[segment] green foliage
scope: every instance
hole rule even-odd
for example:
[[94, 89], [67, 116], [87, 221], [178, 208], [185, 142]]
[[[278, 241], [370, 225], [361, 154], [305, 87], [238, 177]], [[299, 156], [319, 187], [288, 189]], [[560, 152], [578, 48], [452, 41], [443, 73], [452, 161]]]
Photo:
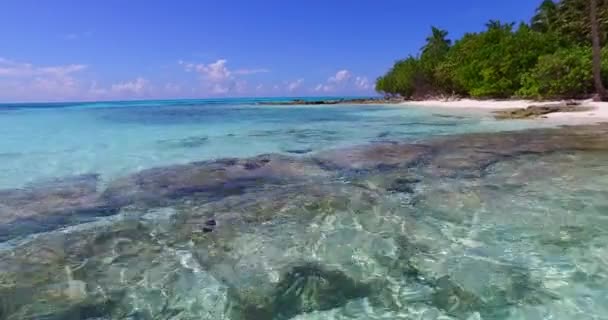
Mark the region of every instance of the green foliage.
[[[523, 85], [517, 94], [523, 97], [538, 99], [545, 98], [578, 98], [585, 97], [591, 94], [594, 90], [592, 68], [592, 56], [591, 47], [582, 47], [561, 48], [554, 53], [541, 56], [538, 61], [535, 67], [523, 75]], [[608, 74], [608, 49], [604, 48], [603, 53], [602, 69], [604, 75]]]
[[537, 9], [535, 14], [531, 21], [531, 28], [536, 31], [545, 33], [552, 32], [558, 27], [557, 22], [557, 17], [558, 7], [556, 3], [552, 0], [544, 0], [541, 4]]
[[439, 29], [435, 27], [432, 27], [432, 35], [427, 38], [425, 46], [421, 49], [422, 53], [420, 59], [423, 67], [428, 70], [431, 70], [439, 64], [445, 57], [449, 51], [451, 44], [451, 40], [447, 39], [448, 32], [444, 30]]
[[535, 67], [523, 76], [523, 85], [518, 93], [520, 96], [539, 99], [542, 98], [553, 98], [557, 97], [574, 98], [589, 93], [593, 87], [593, 81], [591, 69], [591, 51], [590, 47], [571, 47], [573, 48], [560, 49], [554, 53], [541, 56]]
[[[591, 73], [591, 52], [589, 48], [590, 21], [588, 14], [588, 0], [562, 0], [558, 2], [545, 0], [539, 6], [529, 25], [524, 23], [515, 28], [515, 24], [492, 20], [488, 22], [484, 31], [476, 33], [467, 33], [453, 44], [447, 37], [447, 31], [432, 27], [431, 34], [422, 48], [420, 56], [397, 61], [388, 73], [378, 79], [375, 89], [388, 95], [398, 95], [406, 98], [421, 97], [431, 94], [456, 94], [481, 98], [507, 98], [515, 96], [522, 96], [536, 98], [581, 97], [589, 95], [593, 90], [593, 83]], [[608, 0], [598, 0], [600, 21], [608, 24]], [[607, 41], [608, 28], [604, 28], [602, 38]], [[604, 58], [608, 51], [604, 50]]]
[[492, 21], [487, 25], [488, 29], [486, 32], [465, 35], [462, 39], [457, 42], [449, 53], [445, 65], [441, 67], [443, 73], [451, 78], [456, 87], [460, 88], [474, 97], [499, 96], [507, 95], [513, 85], [512, 79], [506, 74], [511, 71], [508, 67], [512, 60], [507, 55], [508, 48], [507, 43], [512, 35], [512, 24], [503, 24], [497, 21]]
[[436, 70], [436, 78], [451, 79], [452, 86], [450, 91], [461, 93], [466, 93], [474, 97], [495, 97], [506, 98], [511, 96], [519, 89], [521, 82], [521, 75], [527, 70], [533, 67], [540, 55], [552, 52], [557, 47], [553, 37], [547, 37], [525, 25], [520, 26], [517, 31], [513, 31], [513, 25], [493, 21], [488, 24], [488, 30], [481, 33], [467, 34], [455, 44], [448, 54], [446, 60]]
[[426, 81], [420, 61], [416, 58], [411, 56], [405, 59], [397, 61], [388, 73], [378, 79], [376, 83], [376, 90], [391, 95], [399, 95], [406, 98], [410, 98], [416, 93], [416, 86]]
[[425, 92], [419, 92], [419, 94], [430, 94], [434, 87], [439, 91], [448, 85], [441, 77], [437, 77], [435, 71], [440, 64], [444, 61], [451, 47], [451, 41], [447, 37], [449, 32], [435, 27], [432, 27], [432, 34], [426, 40], [426, 45], [421, 49], [420, 63], [425, 81], [422, 87], [417, 87], [418, 91], [427, 91]]
[[419, 97], [429, 94], [436, 88], [440, 88], [441, 82], [435, 78], [434, 71], [439, 64], [444, 60], [450, 48], [451, 40], [447, 39], [447, 31], [432, 26], [432, 33], [427, 39], [425, 46], [421, 49], [422, 53], [420, 58], [411, 56], [403, 60], [397, 61], [387, 74], [379, 78], [376, 83], [376, 90], [389, 95], [398, 95], [406, 98]]
[[[555, 17], [554, 30], [564, 42], [564, 46], [573, 45], [587, 45], [590, 41], [590, 33], [591, 27], [589, 15], [589, 0], [563, 0], [557, 3], [557, 9], [555, 13]], [[605, 25], [608, 20], [608, 1], [602, 0], [598, 0], [598, 12], [600, 23]], [[608, 38], [608, 29], [604, 29], [601, 36], [602, 42], [605, 42]]]

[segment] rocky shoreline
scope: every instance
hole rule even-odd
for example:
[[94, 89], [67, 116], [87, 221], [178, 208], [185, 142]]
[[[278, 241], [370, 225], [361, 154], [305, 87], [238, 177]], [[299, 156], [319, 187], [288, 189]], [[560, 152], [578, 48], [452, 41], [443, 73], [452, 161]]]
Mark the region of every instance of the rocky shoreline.
[[310, 100], [300, 99], [296, 99], [280, 101], [273, 101], [259, 102], [258, 105], [326, 105], [349, 104], [396, 104], [403, 103], [405, 100], [398, 98], [348, 98], [334, 99], [328, 98], [330, 99]]
[[531, 119], [541, 117], [551, 113], [582, 112], [593, 110], [593, 108], [588, 106], [582, 106], [580, 102], [566, 102], [553, 104], [535, 105], [531, 105], [525, 108], [520, 108], [509, 110], [502, 110], [496, 111], [494, 112], [496, 120], [521, 119]]

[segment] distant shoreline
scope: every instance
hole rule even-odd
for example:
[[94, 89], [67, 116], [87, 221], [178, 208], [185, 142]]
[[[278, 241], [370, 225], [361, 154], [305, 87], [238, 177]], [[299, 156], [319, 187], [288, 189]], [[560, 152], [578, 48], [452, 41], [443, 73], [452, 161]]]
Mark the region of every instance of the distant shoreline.
[[308, 100], [300, 99], [288, 99], [281, 101], [260, 102], [259, 105], [350, 105], [391, 105], [423, 107], [433, 107], [465, 110], [478, 109], [489, 111], [494, 113], [497, 119], [536, 119], [541, 118], [546, 119], [569, 120], [579, 123], [595, 123], [608, 121], [608, 103], [589, 100], [570, 100], [538, 101], [518, 99], [506, 100], [501, 100], [451, 99], [406, 100], [399, 98], [345, 98], [341, 99], [329, 98], [327, 99]]
[[328, 105], [351, 104], [398, 104], [402, 103], [407, 100], [399, 98], [335, 98], [317, 99], [311, 100], [307, 99], [296, 98], [292, 99], [288, 99], [276, 101], [261, 101], [256, 104], [261, 105]]

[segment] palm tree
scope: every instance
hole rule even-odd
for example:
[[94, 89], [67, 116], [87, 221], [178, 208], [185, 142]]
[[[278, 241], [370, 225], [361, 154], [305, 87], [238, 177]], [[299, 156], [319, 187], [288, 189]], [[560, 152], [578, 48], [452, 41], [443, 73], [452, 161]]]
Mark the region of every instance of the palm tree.
[[447, 39], [448, 31], [432, 26], [432, 34], [426, 38], [426, 45], [422, 49], [422, 55], [426, 54], [441, 53], [447, 52], [447, 51], [451, 45], [451, 40]]
[[544, 0], [541, 4], [536, 10], [536, 14], [531, 21], [531, 26], [533, 30], [541, 32], [548, 32], [553, 31], [557, 17], [557, 4], [552, 0]]
[[487, 29], [490, 30], [503, 30], [512, 31], [515, 24], [514, 22], [508, 23], [503, 23], [499, 20], [495, 20], [491, 19], [485, 24]]
[[589, 0], [589, 4], [590, 6], [589, 10], [591, 26], [592, 49], [593, 57], [593, 61], [592, 68], [595, 86], [596, 91], [598, 100], [604, 101], [608, 100], [605, 89], [602, 82], [601, 73], [601, 47], [600, 43], [599, 22], [597, 16], [597, 0]]

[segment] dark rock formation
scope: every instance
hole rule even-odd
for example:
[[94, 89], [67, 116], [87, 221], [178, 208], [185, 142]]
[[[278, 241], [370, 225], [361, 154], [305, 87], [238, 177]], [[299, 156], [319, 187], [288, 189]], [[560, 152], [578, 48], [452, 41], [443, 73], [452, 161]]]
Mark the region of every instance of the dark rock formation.
[[305, 154], [313, 152], [311, 148], [306, 148], [304, 149], [288, 149], [284, 150], [285, 152], [295, 154]]
[[421, 181], [417, 179], [400, 178], [396, 178], [387, 189], [389, 191], [399, 192], [404, 193], [414, 193], [414, 189], [412, 185]]
[[372, 291], [369, 285], [357, 282], [337, 270], [331, 270], [317, 264], [307, 264], [294, 267], [285, 274], [275, 288], [272, 296], [267, 299], [268, 305], [249, 305], [246, 301], [242, 301], [235, 311], [241, 314], [239, 319], [249, 320], [266, 319], [290, 319], [299, 314], [327, 310], [342, 306], [350, 300], [368, 296]]
[[521, 119], [534, 118], [542, 116], [550, 113], [561, 112], [580, 112], [592, 110], [592, 108], [580, 106], [576, 103], [559, 103], [561, 104], [532, 105], [526, 108], [518, 109], [495, 111], [495, 118], [500, 120], [511, 119]]
[[93, 174], [78, 176], [52, 180], [31, 184], [21, 189], [0, 190], [0, 242], [16, 236], [50, 230], [61, 226], [79, 223], [89, 220], [93, 217], [109, 215], [116, 213], [118, 208], [111, 206], [100, 200], [97, 191], [98, 176]]
[[142, 171], [130, 176], [113, 181], [103, 194], [103, 199], [110, 203], [120, 206], [134, 204], [148, 206], [155, 206], [167, 203], [173, 200], [197, 195], [200, 199], [215, 199], [243, 193], [245, 190], [249, 190], [283, 184], [290, 181], [318, 176], [325, 176], [329, 174], [312, 163], [277, 155], [264, 155], [248, 159], [229, 159], [201, 162], [150, 169]]
[[597, 125], [593, 126], [574, 126], [562, 128], [546, 129], [536, 129], [523, 131], [503, 132], [488, 134], [469, 134], [460, 136], [437, 139], [429, 143], [436, 152], [424, 170], [430, 174], [457, 177], [480, 176], [487, 167], [500, 161], [523, 155], [532, 154], [538, 155], [555, 152], [581, 150], [608, 150], [608, 139], [605, 138], [608, 133], [608, 125]]
[[373, 144], [349, 148], [332, 150], [321, 152], [313, 157], [322, 167], [337, 169], [352, 169], [363, 170], [378, 169], [396, 167], [406, 167], [414, 164], [422, 160], [431, 150], [428, 146], [424, 145], [389, 143], [377, 143]]
[[488, 166], [504, 160], [523, 155], [579, 150], [608, 150], [608, 125], [598, 125], [495, 133], [470, 134], [433, 139], [421, 144], [390, 143], [386, 142], [321, 152], [309, 158], [294, 158], [278, 155], [266, 155], [245, 159], [224, 159], [149, 169], [110, 182], [109, 187], [99, 196], [97, 189], [97, 175], [86, 175], [34, 184], [21, 189], [0, 191], [0, 241], [23, 235], [45, 231], [90, 220], [95, 217], [114, 214], [123, 207], [131, 205], [152, 207], [164, 205], [185, 199], [194, 199], [200, 203], [243, 193], [296, 183], [307, 183], [329, 177], [342, 176], [353, 182], [364, 181], [363, 187], [374, 189], [370, 183], [381, 189], [404, 193], [412, 193], [414, 183], [399, 179], [410, 176], [410, 170], [417, 170], [416, 179], [421, 179], [421, 175], [452, 177], [480, 177]]
[[261, 102], [257, 104], [264, 105], [324, 105], [347, 104], [395, 104], [400, 103], [404, 101], [403, 99], [394, 98], [354, 98], [350, 99], [336, 99], [314, 100], [309, 100], [297, 99], [281, 101], [273, 101]]

